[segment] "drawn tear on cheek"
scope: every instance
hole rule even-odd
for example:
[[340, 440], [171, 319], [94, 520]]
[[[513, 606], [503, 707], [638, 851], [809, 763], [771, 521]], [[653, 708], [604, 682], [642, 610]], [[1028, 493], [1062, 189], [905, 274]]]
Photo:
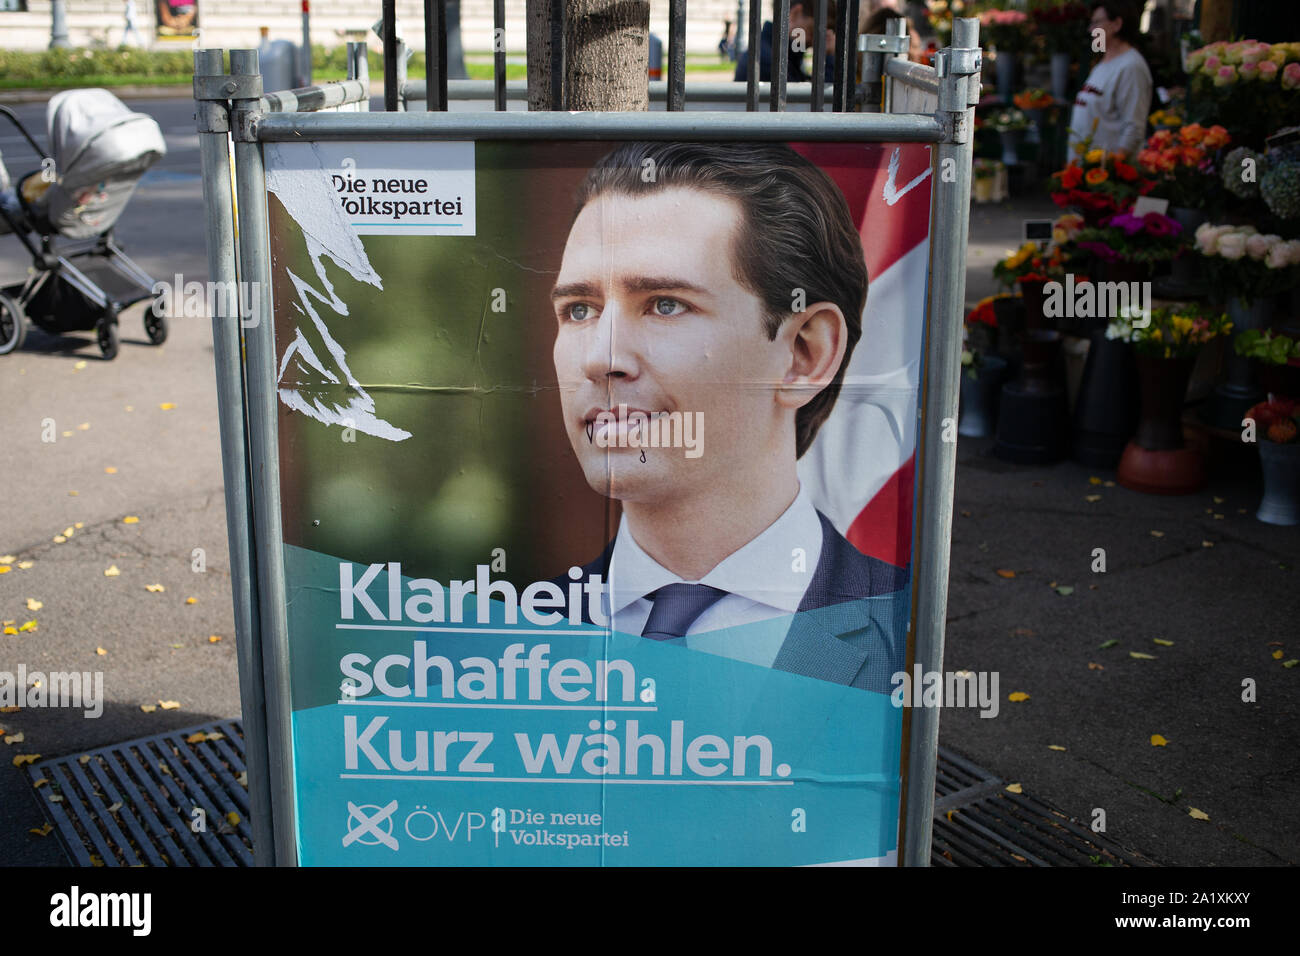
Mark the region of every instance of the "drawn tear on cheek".
[[586, 423], [585, 429], [590, 445], [594, 440], [594, 432], [595, 424], [593, 420]]

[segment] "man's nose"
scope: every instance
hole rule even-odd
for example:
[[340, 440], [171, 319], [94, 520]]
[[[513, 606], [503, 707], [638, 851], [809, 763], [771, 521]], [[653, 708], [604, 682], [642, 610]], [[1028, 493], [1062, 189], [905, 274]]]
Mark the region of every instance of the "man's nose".
[[595, 320], [593, 327], [588, 330], [584, 356], [583, 372], [590, 380], [597, 381], [612, 376], [623, 378], [637, 376], [639, 368], [639, 351], [636, 339], [635, 321], [630, 321], [617, 304], [607, 303], [599, 318]]

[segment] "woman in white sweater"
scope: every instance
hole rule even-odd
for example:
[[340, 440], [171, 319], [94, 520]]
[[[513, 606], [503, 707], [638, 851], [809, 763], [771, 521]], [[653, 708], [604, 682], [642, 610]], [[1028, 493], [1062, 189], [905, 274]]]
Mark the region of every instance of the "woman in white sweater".
[[[1150, 109], [1153, 85], [1151, 73], [1144, 58], [1134, 45], [1138, 38], [1139, 6], [1129, 0], [1093, 0], [1090, 34], [1104, 41], [1104, 53], [1077, 94], [1070, 121], [1070, 147], [1092, 136], [1091, 147], [1135, 156], [1145, 140], [1146, 122]], [[1104, 33], [1104, 38], [1094, 32], [1099, 29]]]

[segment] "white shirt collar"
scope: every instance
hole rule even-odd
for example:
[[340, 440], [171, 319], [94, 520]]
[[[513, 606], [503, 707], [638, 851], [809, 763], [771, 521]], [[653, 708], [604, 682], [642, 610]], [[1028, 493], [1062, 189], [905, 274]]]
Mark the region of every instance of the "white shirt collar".
[[[795, 500], [768, 528], [722, 561], [697, 582], [714, 587], [788, 613], [797, 611], [820, 558], [823, 534], [820, 518], [802, 484]], [[612, 612], [617, 614], [639, 599], [665, 585], [686, 581], [659, 564], [636, 543], [624, 516], [616, 536], [609, 574]], [[803, 557], [799, 560], [796, 549], [802, 549]]]

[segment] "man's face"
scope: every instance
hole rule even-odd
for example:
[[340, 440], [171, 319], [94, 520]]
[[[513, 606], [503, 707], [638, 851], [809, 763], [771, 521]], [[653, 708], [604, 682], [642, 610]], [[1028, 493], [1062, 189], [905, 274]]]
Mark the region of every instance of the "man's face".
[[[666, 187], [638, 196], [607, 192], [588, 203], [577, 217], [567, 241], [553, 297], [557, 334], [553, 352], [566, 430], [590, 487], [619, 501], [652, 503], [706, 489], [737, 487], [754, 468], [770, 468], [770, 455], [780, 449], [783, 429], [792, 431], [792, 413], [775, 401], [775, 389], [790, 371], [791, 349], [788, 333], [769, 341], [764, 331], [761, 299], [740, 284], [733, 272], [732, 239], [743, 218], [739, 204], [726, 197], [696, 188]], [[620, 404], [652, 415], [677, 412], [703, 422], [702, 455], [688, 458], [681, 447], [637, 448], [616, 446], [625, 428], [596, 425], [598, 413], [618, 410]]]

